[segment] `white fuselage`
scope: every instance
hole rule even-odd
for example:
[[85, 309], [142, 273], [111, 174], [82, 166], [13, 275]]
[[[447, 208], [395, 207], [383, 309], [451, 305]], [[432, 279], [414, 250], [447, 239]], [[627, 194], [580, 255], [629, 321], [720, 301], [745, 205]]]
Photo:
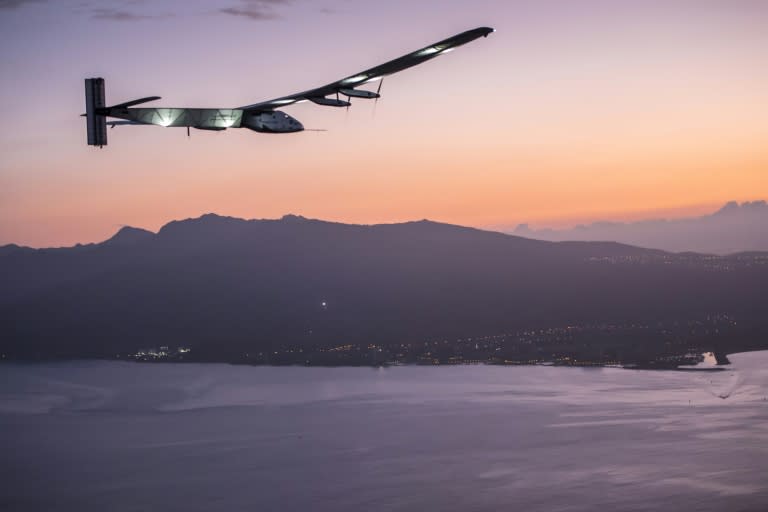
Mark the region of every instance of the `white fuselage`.
[[221, 130], [229, 128], [246, 128], [265, 133], [288, 133], [301, 131], [305, 128], [298, 120], [280, 111], [252, 112], [240, 109], [209, 109], [187, 108], [110, 108], [106, 114], [107, 116], [135, 122], [141, 124], [149, 124], [167, 127], [189, 127], [207, 130]]

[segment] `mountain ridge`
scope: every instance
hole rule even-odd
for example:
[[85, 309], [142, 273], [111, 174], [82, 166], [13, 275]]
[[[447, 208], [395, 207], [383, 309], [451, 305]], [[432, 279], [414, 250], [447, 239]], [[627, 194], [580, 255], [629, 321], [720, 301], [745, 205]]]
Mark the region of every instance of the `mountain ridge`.
[[[299, 215], [288, 214], [276, 219], [247, 219], [210, 213], [206, 213], [196, 217], [169, 221], [156, 232], [141, 228], [124, 225], [114, 234], [103, 241], [83, 244], [79, 243], [72, 246], [35, 248], [12, 243], [0, 246], [0, 254], [4, 251], [60, 251], [70, 249], [81, 250], [85, 248], [92, 248], [108, 246], [125, 246], [169, 236], [178, 236], [183, 233], [188, 233], [196, 229], [205, 231], [214, 228], [252, 227], [258, 224], [311, 224], [355, 230], [390, 230], [399, 228], [413, 230], [427, 227], [437, 229], [460, 230], [469, 233], [480, 233], [506, 237], [510, 239], [529, 240], [533, 242], [560, 243], [534, 239], [501, 231], [458, 225], [425, 219], [393, 223], [363, 224], [344, 223], [304, 217]], [[596, 244], [612, 244], [616, 246], [629, 246], [639, 249], [645, 248], [612, 241], [597, 241]], [[582, 241], [568, 241], [564, 243], [581, 243]]]
[[526, 224], [520, 224], [509, 232], [514, 235], [549, 241], [562, 241], [571, 240], [586, 241], [611, 240], [633, 245], [664, 250], [671, 252], [691, 252], [721, 255], [753, 251], [768, 251], [768, 203], [763, 200], [740, 203], [732, 200], [714, 212], [703, 216], [678, 219], [648, 219], [632, 222], [597, 221], [590, 224], [583, 224], [565, 229], [535, 229]]
[[226, 358], [276, 345], [314, 346], [348, 341], [357, 343], [415, 341], [430, 337], [461, 337], [538, 326], [697, 317], [714, 311], [735, 314], [744, 326], [766, 317], [762, 283], [768, 282], [768, 269], [759, 254], [747, 260], [674, 254], [610, 242], [549, 242], [429, 221], [363, 226], [292, 217], [251, 221], [212, 215], [168, 223], [157, 233], [122, 228], [119, 235], [101, 243], [54, 249], [12, 249], [0, 253], [0, 351], [30, 357], [78, 357], [122, 353], [145, 346], [184, 345], [209, 358]]

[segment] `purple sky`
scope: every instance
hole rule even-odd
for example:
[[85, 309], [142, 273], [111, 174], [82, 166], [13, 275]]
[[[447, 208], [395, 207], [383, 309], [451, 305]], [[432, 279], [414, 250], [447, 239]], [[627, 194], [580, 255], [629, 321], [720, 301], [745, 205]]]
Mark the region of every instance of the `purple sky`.
[[[43, 246], [102, 240], [124, 223], [154, 230], [169, 220], [212, 212], [245, 217], [276, 217], [289, 213], [349, 222], [389, 222], [425, 218], [471, 225], [561, 225], [599, 218], [625, 219], [675, 209], [682, 215], [712, 209], [726, 201], [768, 198], [768, 2], [748, 1], [505, 1], [193, 0], [123, 1], [0, 0], [0, 200], [0, 242]], [[243, 129], [217, 133], [196, 132], [188, 141], [182, 129], [122, 127], [109, 131], [110, 145], [101, 151], [85, 145], [83, 78], [100, 75], [106, 79], [108, 102], [114, 103], [154, 94], [164, 98], [156, 105], [182, 107], [235, 107], [319, 86], [467, 29], [492, 25], [498, 32], [437, 60], [388, 78], [375, 114], [372, 103], [357, 102], [349, 112], [302, 104], [285, 109], [310, 128], [326, 128], [328, 132], [266, 137]]]

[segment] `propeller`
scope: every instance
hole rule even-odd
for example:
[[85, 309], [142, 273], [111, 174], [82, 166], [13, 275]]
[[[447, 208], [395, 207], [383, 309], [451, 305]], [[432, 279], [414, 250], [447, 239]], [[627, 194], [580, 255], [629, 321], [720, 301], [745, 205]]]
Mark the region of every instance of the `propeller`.
[[384, 80], [383, 76], [380, 81], [376, 92], [377, 92], [377, 96], [375, 99], [373, 113], [373, 117], [375, 118], [377, 107], [378, 102], [380, 98], [380, 95]]
[[[351, 105], [351, 101], [352, 97], [351, 96], [347, 98], [347, 101], [348, 103], [346, 107], [345, 118], [345, 122], [348, 121], [349, 115], [349, 109]], [[337, 95], [338, 97], [338, 93], [337, 91]]]
[[[348, 120], [349, 108], [351, 105], [351, 96], [348, 96], [347, 101], [345, 117], [345, 121], [347, 118]], [[338, 102], [339, 99], [339, 92], [337, 89], [336, 94], [336, 98]]]

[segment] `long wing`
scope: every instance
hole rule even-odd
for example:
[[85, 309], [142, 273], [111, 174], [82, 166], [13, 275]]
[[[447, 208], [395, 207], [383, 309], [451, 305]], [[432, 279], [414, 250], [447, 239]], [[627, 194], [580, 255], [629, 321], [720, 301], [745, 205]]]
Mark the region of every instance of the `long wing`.
[[379, 94], [366, 91], [358, 91], [354, 88], [367, 83], [378, 80], [386, 76], [420, 64], [481, 37], [486, 37], [495, 30], [488, 27], [480, 27], [453, 36], [383, 64], [355, 74], [324, 86], [295, 94], [241, 107], [239, 109], [255, 112], [268, 111], [301, 101], [308, 100], [321, 105], [336, 106], [348, 106], [349, 103], [339, 99], [326, 98], [327, 96], [340, 94], [353, 97], [376, 98]]

